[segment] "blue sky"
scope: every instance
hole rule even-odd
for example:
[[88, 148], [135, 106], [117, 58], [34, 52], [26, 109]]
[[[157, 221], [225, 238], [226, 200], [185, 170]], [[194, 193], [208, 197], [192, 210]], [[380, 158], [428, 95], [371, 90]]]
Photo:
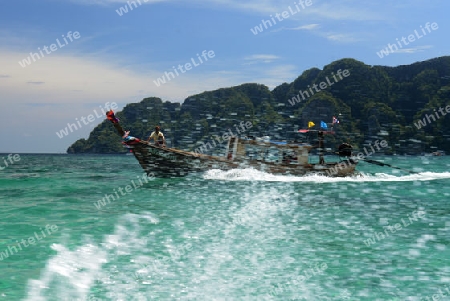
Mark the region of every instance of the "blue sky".
[[[299, 0], [194, 0], [188, 1], [166, 0], [138, 0], [132, 11], [125, 0], [17, 0], [2, 2], [0, 16], [0, 153], [64, 153], [68, 147], [79, 138], [87, 138], [91, 130], [103, 120], [97, 117], [61, 139], [55, 134], [70, 124], [97, 111], [108, 102], [117, 102], [120, 111], [127, 103], [139, 102], [144, 97], [157, 96], [165, 100], [181, 102], [190, 95], [209, 90], [252, 82], [261, 83], [273, 88], [284, 82], [291, 82], [305, 70], [314, 67], [322, 68], [333, 61], [343, 58], [354, 58], [370, 65], [398, 66], [450, 54], [449, 25], [449, 1], [440, 0], [377, 1], [359, 0], [311, 0], [302, 6]], [[415, 34], [415, 29], [421, 37], [382, 58], [376, 52], [408, 35]], [[180, 64], [184, 65], [193, 61], [197, 63], [191, 69], [158, 86], [153, 82]], [[204, 50], [214, 52], [214, 57], [200, 63], [197, 54], [201, 55]], [[260, 25], [264, 19], [267, 27], [256, 35], [250, 30]], [[438, 28], [424, 32], [427, 22], [437, 24]], [[38, 53], [40, 48], [44, 56], [30, 58], [30, 52]], [[125, 6], [129, 11], [121, 16], [116, 11]], [[28, 58], [30, 64], [23, 68], [19, 63]], [[70, 33], [79, 32], [78, 39], [69, 38]], [[272, 15], [276, 23], [268, 25]]]

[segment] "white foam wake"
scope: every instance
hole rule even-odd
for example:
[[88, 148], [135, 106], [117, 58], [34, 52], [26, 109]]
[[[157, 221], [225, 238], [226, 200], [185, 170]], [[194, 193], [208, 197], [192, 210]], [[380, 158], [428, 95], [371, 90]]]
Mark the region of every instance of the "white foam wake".
[[[130, 293], [136, 297], [140, 294], [139, 289], [134, 280], [132, 273], [126, 273], [116, 266], [110, 266], [112, 262], [120, 262], [117, 258], [123, 258], [131, 256], [135, 251], [143, 248], [146, 244], [146, 240], [139, 236], [140, 226], [140, 221], [156, 224], [160, 221], [152, 212], [144, 212], [140, 215], [128, 213], [121, 218], [116, 226], [113, 234], [105, 236], [100, 244], [91, 241], [90, 237], [85, 237], [83, 244], [72, 250], [67, 247], [67, 243], [53, 244], [51, 248], [58, 253], [47, 261], [46, 266], [42, 272], [39, 279], [33, 279], [28, 281], [28, 293], [25, 301], [99, 301], [104, 299], [98, 298], [91, 294], [92, 288], [99, 287], [102, 291], [102, 295], [113, 300], [128, 301]], [[115, 280], [119, 283], [111, 281], [111, 275], [118, 274]], [[147, 300], [143, 295], [140, 300]]]
[[423, 172], [415, 174], [398, 176], [383, 173], [369, 174], [360, 173], [362, 174], [345, 177], [329, 177], [317, 174], [301, 176], [275, 175], [250, 168], [246, 169], [235, 169], [227, 171], [223, 171], [216, 169], [207, 171], [203, 176], [204, 179], [236, 181], [255, 181], [278, 182], [303, 182], [324, 183], [347, 182], [397, 182], [420, 181], [425, 181], [445, 179], [450, 179], [450, 172], [437, 173], [435, 172]]

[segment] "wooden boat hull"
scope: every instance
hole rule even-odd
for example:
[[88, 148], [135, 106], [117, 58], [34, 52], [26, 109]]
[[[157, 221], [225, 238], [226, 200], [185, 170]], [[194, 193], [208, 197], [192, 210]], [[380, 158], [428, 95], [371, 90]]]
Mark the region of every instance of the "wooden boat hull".
[[[228, 170], [239, 168], [252, 168], [273, 174], [292, 175], [300, 176], [308, 174], [320, 174], [330, 176], [348, 176], [354, 172], [357, 162], [351, 159], [332, 163], [324, 163], [323, 154], [323, 132], [318, 132], [321, 164], [308, 164], [309, 151], [314, 147], [307, 144], [292, 144], [266, 141], [259, 139], [243, 139], [233, 136], [229, 138], [225, 157], [210, 156], [196, 152], [189, 152], [172, 148], [166, 148], [153, 145], [136, 138], [129, 136], [129, 131], [124, 131], [111, 109], [107, 114], [107, 118], [111, 121], [124, 142], [132, 151], [141, 166], [149, 176], [164, 177], [184, 176], [193, 172], [202, 172], [212, 169]], [[278, 159], [274, 160], [270, 158], [270, 149], [278, 151]], [[206, 146], [204, 144], [200, 151]]]
[[223, 157], [212, 156], [183, 151], [171, 148], [163, 148], [142, 142], [132, 146], [132, 151], [141, 166], [148, 175], [159, 177], [174, 177], [185, 176], [191, 173], [202, 172], [212, 169], [229, 170], [239, 168], [251, 168], [272, 174], [302, 176], [309, 174], [317, 174], [335, 177], [341, 177], [348, 176], [354, 173], [357, 162], [349, 160], [340, 162], [320, 164], [303, 164], [281, 163], [269, 162], [254, 160], [229, 160]]

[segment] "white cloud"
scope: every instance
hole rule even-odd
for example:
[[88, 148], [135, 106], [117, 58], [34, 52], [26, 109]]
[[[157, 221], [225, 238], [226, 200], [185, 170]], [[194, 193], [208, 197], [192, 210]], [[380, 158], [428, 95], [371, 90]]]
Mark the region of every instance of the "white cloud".
[[[356, 0], [350, 0], [335, 2], [327, 2], [316, 0], [312, 0], [312, 5], [302, 7], [297, 1], [289, 0], [248, 0], [244, 1], [240, 0], [191, 0], [189, 4], [196, 4], [203, 5], [207, 4], [215, 6], [222, 5], [227, 8], [238, 10], [253, 14], [269, 15], [289, 11], [289, 7], [297, 11], [296, 5], [300, 8], [297, 14], [290, 16], [290, 18], [302, 18], [304, 22], [304, 16], [309, 16], [315, 19], [319, 18], [327, 20], [355, 20], [359, 21], [378, 20], [382, 20], [386, 17], [384, 13], [380, 13], [376, 11], [367, 9], [368, 6]], [[127, 4], [128, 0], [70, 0], [71, 2], [86, 5], [100, 5]], [[175, 3], [178, 0], [140, 0], [142, 4], [149, 4], [161, 2], [171, 2]]]
[[254, 55], [253, 55], [245, 57], [246, 60], [270, 60], [279, 59], [280, 57], [275, 55], [265, 54], [256, 54]]
[[3, 70], [0, 79], [0, 88], [4, 97], [1, 101], [8, 99], [18, 102], [33, 102], [60, 103], [78, 101], [101, 100], [105, 99], [116, 100], [130, 99], [130, 97], [138, 97], [155, 96], [174, 101], [180, 101], [189, 96], [186, 92], [194, 90], [203, 91], [209, 88], [218, 86], [216, 82], [221, 82], [224, 86], [229, 81], [225, 78], [220, 80], [211, 78], [210, 74], [191, 70], [177, 77], [158, 87], [152, 82], [163, 75], [165, 70], [150, 70], [140, 73], [108, 62], [121, 62], [117, 59], [95, 58], [86, 58], [52, 53], [23, 68], [17, 63], [29, 55], [29, 53], [20, 52], [0, 51], [0, 64]]
[[307, 24], [309, 25], [305, 25], [294, 28], [289, 28], [292, 30], [310, 30], [317, 29], [319, 26], [319, 24]]
[[419, 46], [411, 48], [407, 48], [399, 49], [395, 51], [391, 52], [394, 53], [405, 53], [410, 54], [418, 52], [421, 52], [427, 49], [433, 48], [433, 46], [431, 45], [426, 45], [422, 46]]
[[248, 65], [260, 63], [270, 63], [274, 61], [275, 60], [280, 59], [280, 57], [275, 55], [265, 54], [253, 54], [255, 55], [248, 56], [243, 59], [247, 61], [244, 65]]
[[[0, 88], [7, 93], [10, 97], [22, 99], [35, 99], [44, 98], [49, 102], [58, 102], [71, 101], [82, 98], [93, 99], [99, 97], [110, 97], [117, 98], [127, 96], [133, 91], [139, 88], [145, 87], [143, 78], [140, 77], [126, 70], [122, 70], [101, 62], [93, 60], [70, 56], [60, 55], [52, 53], [33, 62], [29, 66], [21, 67], [18, 62], [27, 57], [30, 53], [6, 52], [2, 51], [0, 57], [0, 63], [11, 77], [6, 81], [0, 81]], [[42, 83], [39, 85], [27, 85], [27, 83]], [[74, 89], [79, 92], [73, 93]]]
[[325, 34], [326, 38], [332, 41], [344, 43], [347, 43], [356, 42], [360, 40], [353, 35], [351, 34], [345, 34], [327, 33], [329, 34]]
[[[69, 0], [70, 2], [85, 5], [101, 5], [122, 4], [127, 4], [128, 1], [135, 1], [139, 6], [139, 4], [138, 0]], [[160, 2], [168, 2], [173, 0], [139, 0], [141, 4], [150, 4]]]
[[[358, 21], [381, 20], [385, 20], [387, 16], [383, 8], [378, 10], [369, 9], [368, 5], [358, 0], [342, 0], [338, 2], [332, 1], [326, 1], [312, 0], [312, 5], [301, 8], [297, 1], [287, 0], [249, 0], [245, 1], [237, 0], [211, 0], [210, 3], [216, 3], [225, 5], [227, 7], [242, 10], [248, 13], [256, 13], [269, 16], [285, 11], [289, 11], [289, 6], [295, 10], [295, 2], [300, 8], [300, 12], [292, 16], [288, 19], [304, 20], [308, 18], [316, 20], [347, 20]], [[200, 0], [196, 2], [203, 2]]]
[[385, 14], [383, 8], [377, 10], [373, 9], [366, 9], [367, 5], [360, 1], [342, 1], [336, 2], [334, 1], [321, 4], [320, 3], [314, 4], [309, 8], [304, 13], [317, 19], [330, 20], [335, 21], [339, 20], [356, 21], [364, 21], [364, 22], [376, 20], [376, 21], [383, 20], [387, 19], [387, 14]]
[[311, 30], [317, 29], [320, 27], [319, 24], [306, 24], [308, 25], [304, 25], [296, 27], [283, 27], [277, 28], [273, 30], [270, 31], [272, 32], [276, 32], [286, 30]]

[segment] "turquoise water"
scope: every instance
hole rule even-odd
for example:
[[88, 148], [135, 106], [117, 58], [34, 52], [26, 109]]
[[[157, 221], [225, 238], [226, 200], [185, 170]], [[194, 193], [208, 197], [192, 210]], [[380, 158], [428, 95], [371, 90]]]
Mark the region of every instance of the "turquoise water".
[[[274, 176], [253, 170], [211, 171], [204, 174], [174, 179], [142, 179], [143, 172], [133, 156], [20, 155], [20, 160], [0, 171], [0, 264], [0, 300], [358, 300], [428, 300], [436, 294], [442, 300], [450, 300], [450, 157], [378, 157], [373, 159], [420, 172], [412, 175], [394, 169], [361, 163], [357, 168], [363, 176], [344, 178]], [[106, 201], [105, 193], [111, 201], [102, 206], [100, 200]]]

